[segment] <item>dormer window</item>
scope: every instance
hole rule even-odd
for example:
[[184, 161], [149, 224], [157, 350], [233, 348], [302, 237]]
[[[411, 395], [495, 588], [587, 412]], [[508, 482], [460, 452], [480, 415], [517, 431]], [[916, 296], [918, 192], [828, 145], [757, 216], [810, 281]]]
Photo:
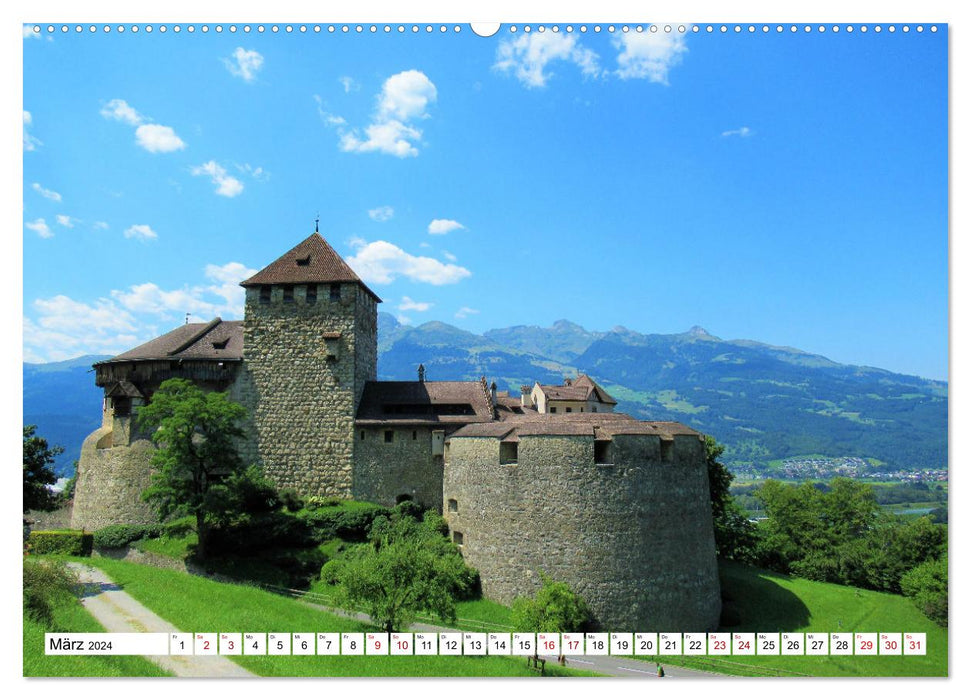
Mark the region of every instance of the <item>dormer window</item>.
[[309, 255], [303, 258], [298, 258], [296, 261], [297, 266], [306, 267], [310, 265], [310, 257]]
[[214, 340], [212, 344], [213, 345], [213, 349], [218, 350], [222, 350], [226, 349], [230, 339], [228, 337], [220, 340]]

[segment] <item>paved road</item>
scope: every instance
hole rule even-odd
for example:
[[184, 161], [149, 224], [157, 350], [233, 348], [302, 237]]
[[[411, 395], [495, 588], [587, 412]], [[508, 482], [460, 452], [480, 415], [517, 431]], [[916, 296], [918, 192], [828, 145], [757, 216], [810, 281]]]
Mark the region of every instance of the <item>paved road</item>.
[[[587, 670], [609, 676], [664, 680], [658, 676], [656, 663], [622, 657], [604, 656], [566, 656], [567, 667]], [[664, 678], [704, 678], [709, 679], [724, 678], [724, 675], [664, 664]], [[372, 622], [365, 613], [349, 613], [329, 607], [302, 601], [311, 607], [365, 622]], [[416, 622], [409, 629], [413, 632], [459, 632], [462, 630]], [[557, 656], [541, 656], [551, 666], [557, 664]]]
[[[81, 602], [105, 628], [109, 632], [175, 632], [180, 630], [154, 613], [121, 589], [103, 572], [90, 566], [72, 562], [68, 565], [77, 571], [85, 589]], [[254, 677], [255, 675], [222, 656], [147, 656], [149, 660], [177, 676], [183, 677], [218, 678]]]

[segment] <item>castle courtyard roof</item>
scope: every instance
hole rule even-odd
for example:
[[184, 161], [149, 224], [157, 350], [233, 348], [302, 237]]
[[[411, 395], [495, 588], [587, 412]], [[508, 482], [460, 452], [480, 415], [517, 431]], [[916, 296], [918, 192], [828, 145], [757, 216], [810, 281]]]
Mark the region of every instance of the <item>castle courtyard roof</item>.
[[365, 386], [356, 418], [357, 425], [380, 425], [430, 423], [462, 424], [492, 421], [493, 416], [488, 397], [479, 381], [368, 381]]
[[251, 277], [240, 283], [244, 287], [284, 284], [304, 284], [346, 282], [357, 283], [377, 301], [381, 301], [374, 292], [365, 285], [354, 271], [334, 250], [319, 233], [316, 232]]
[[205, 360], [238, 361], [243, 357], [243, 321], [223, 321], [218, 317], [207, 323], [196, 323], [186, 324], [135, 348], [95, 365], [142, 360]]
[[513, 440], [523, 436], [591, 436], [597, 439], [610, 439], [616, 435], [657, 435], [663, 439], [672, 439], [676, 434], [701, 437], [700, 433], [680, 423], [675, 422], [641, 421], [623, 413], [579, 414], [552, 414], [528, 413], [522, 416], [511, 416], [500, 422], [489, 424], [471, 424], [457, 430], [451, 437], [493, 437], [505, 440]]

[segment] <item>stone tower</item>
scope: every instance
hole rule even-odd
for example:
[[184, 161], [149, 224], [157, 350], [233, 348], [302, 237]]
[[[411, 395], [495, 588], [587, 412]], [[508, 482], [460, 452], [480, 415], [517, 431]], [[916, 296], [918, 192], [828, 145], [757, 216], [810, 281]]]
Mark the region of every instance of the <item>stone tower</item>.
[[375, 380], [377, 356], [377, 297], [317, 232], [259, 272], [240, 284], [246, 289], [242, 371], [232, 393], [249, 409], [248, 442], [240, 450], [245, 459], [263, 464], [265, 474], [283, 488], [292, 488], [304, 495], [351, 497], [354, 456], [354, 418], [366, 381]]

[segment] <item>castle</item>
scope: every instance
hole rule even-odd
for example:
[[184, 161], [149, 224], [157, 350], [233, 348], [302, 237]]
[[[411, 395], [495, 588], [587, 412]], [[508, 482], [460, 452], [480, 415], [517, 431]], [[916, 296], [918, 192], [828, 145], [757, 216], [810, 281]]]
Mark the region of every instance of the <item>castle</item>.
[[149, 484], [152, 443], [136, 429], [133, 416], [165, 379], [183, 376], [210, 390], [225, 391], [248, 409], [240, 453], [247, 463], [258, 463], [278, 485], [306, 495], [337, 496], [391, 505], [408, 498], [441, 511], [468, 564], [480, 570], [484, 596], [507, 604], [538, 589], [540, 572], [569, 583], [589, 604], [601, 628], [618, 630], [703, 631], [717, 628], [721, 606], [703, 436], [680, 423], [641, 421], [614, 411], [616, 402], [586, 374], [557, 386], [535, 384], [514, 397], [485, 381], [426, 381], [421, 367], [416, 381], [376, 381], [378, 298], [317, 232], [241, 284], [245, 289], [245, 320], [187, 324], [95, 366], [97, 386], [104, 388], [103, 425], [85, 440], [79, 463], [72, 526], [92, 530], [114, 523], [153, 522], [154, 516], [138, 496]]

